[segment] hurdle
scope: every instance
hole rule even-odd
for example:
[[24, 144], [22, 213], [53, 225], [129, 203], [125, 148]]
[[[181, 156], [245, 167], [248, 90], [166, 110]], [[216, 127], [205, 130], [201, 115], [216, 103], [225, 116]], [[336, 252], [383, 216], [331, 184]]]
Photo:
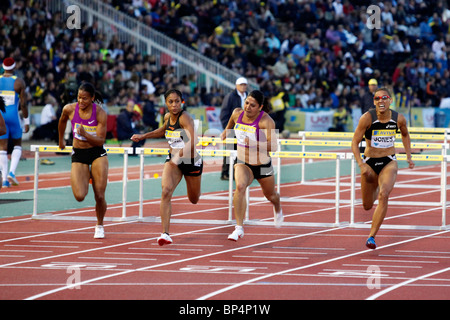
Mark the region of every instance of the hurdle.
[[[335, 181], [331, 183], [323, 182], [310, 182], [319, 185], [335, 185], [335, 199], [295, 199], [287, 197], [281, 197], [281, 202], [326, 203], [334, 204], [335, 213], [333, 222], [283, 222], [284, 226], [332, 227], [345, 226], [366, 228], [370, 225], [355, 222], [355, 205], [360, 203], [355, 197], [356, 163], [352, 153], [312, 152], [303, 152], [281, 151], [279, 146], [277, 151], [269, 153], [271, 157], [279, 159], [276, 166], [277, 172], [277, 187], [280, 192], [282, 158], [313, 159], [336, 161], [336, 168]], [[411, 144], [417, 147], [441, 149], [442, 155], [413, 155], [413, 161], [430, 161], [441, 162], [441, 178], [440, 187], [432, 187], [441, 191], [441, 202], [407, 202], [410, 204], [428, 206], [442, 206], [442, 220], [440, 226], [420, 226], [386, 225], [385, 228], [411, 229], [440, 230], [450, 228], [446, 223], [446, 209], [447, 203], [446, 194], [447, 188], [446, 184], [448, 159], [444, 152], [448, 149], [448, 145], [442, 144], [428, 143], [424, 144]], [[136, 151], [140, 158], [139, 205], [139, 217], [126, 217], [126, 204], [127, 198], [126, 191], [128, 159], [128, 154], [133, 152], [133, 148], [106, 148], [108, 153], [124, 154], [123, 175], [122, 218], [108, 218], [121, 221], [129, 219], [153, 222], [161, 221], [159, 217], [144, 217], [143, 210], [144, 197], [143, 192], [144, 170], [144, 155], [168, 155], [169, 149], [163, 148], [137, 148]], [[32, 145], [30, 150], [35, 152], [35, 173], [34, 188], [33, 219], [54, 219], [87, 220], [89, 217], [53, 217], [47, 214], [37, 214], [37, 198], [39, 165], [39, 154], [46, 152], [62, 152], [69, 153], [73, 150], [70, 146], [61, 151], [57, 146], [36, 146]], [[171, 219], [171, 223], [178, 223], [233, 224], [233, 214], [232, 197], [233, 191], [233, 179], [229, 179], [228, 196], [205, 195], [200, 198], [205, 199], [214, 199], [221, 200], [228, 199], [228, 216], [226, 220]], [[341, 199], [341, 186], [348, 185], [340, 181], [341, 160], [351, 160], [351, 180], [350, 184], [351, 189], [350, 199]], [[198, 149], [200, 156], [229, 156], [235, 158], [237, 152], [233, 150], [222, 150]], [[318, 141], [280, 139], [277, 145], [298, 145], [302, 146], [309, 145], [317, 145]], [[248, 205], [244, 222], [248, 225], [273, 225], [273, 222], [250, 219]], [[339, 208], [344, 204], [350, 207], [350, 221], [341, 221]], [[351, 141], [321, 141], [319, 145], [347, 147]], [[249, 197], [249, 189], [247, 189], [247, 201], [269, 201], [262, 197]], [[224, 143], [219, 138], [206, 138], [211, 142]], [[392, 205], [402, 205], [406, 202], [390, 201]], [[400, 160], [405, 160], [405, 155], [400, 154], [396, 157]], [[233, 174], [232, 160], [230, 162], [230, 174]], [[396, 187], [414, 187], [412, 186], [401, 186]]]
[[[143, 204], [144, 200], [143, 191], [144, 169], [144, 156], [147, 155], [155, 156], [162, 155], [169, 155], [169, 148], [136, 148], [136, 152], [140, 157], [140, 165], [139, 169], [140, 173], [139, 192], [139, 209], [138, 220], [148, 222], [153, 222], [160, 221], [160, 217], [143, 217]], [[233, 179], [229, 179], [229, 194], [227, 198], [228, 200], [228, 220], [198, 220], [192, 221], [188, 219], [171, 219], [171, 222], [175, 223], [180, 222], [207, 223], [212, 224], [231, 223], [232, 219], [232, 201]], [[218, 150], [196, 149], [200, 156], [207, 156], [218, 157], [229, 156], [235, 159], [236, 157], [236, 151], [232, 150]], [[201, 196], [202, 199], [217, 200], [222, 200], [225, 198], [218, 196]], [[233, 161], [230, 161], [229, 165], [229, 169], [232, 177], [233, 171]]]
[[[350, 200], [344, 200], [340, 199], [340, 176], [341, 160], [346, 158], [345, 153], [320, 153], [308, 152], [304, 153], [300, 152], [283, 152], [278, 150], [270, 153], [271, 157], [280, 159], [283, 158], [295, 158], [300, 159], [305, 158], [335, 160], [336, 165], [335, 184], [335, 199], [299, 199], [281, 198], [281, 202], [318, 203], [327, 203], [334, 204], [335, 212], [335, 217], [334, 222], [324, 223], [290, 222], [283, 222], [287, 226], [316, 226], [329, 227], [342, 226], [339, 215], [339, 208], [342, 201], [350, 203]], [[149, 156], [168, 155], [170, 149], [166, 148], [136, 148], [136, 152], [140, 157], [140, 172], [139, 195], [139, 213], [138, 220], [148, 222], [159, 222], [161, 217], [144, 217], [143, 208], [144, 157]], [[178, 219], [171, 219], [171, 223], [178, 223], [176, 222], [189, 223], [220, 224], [233, 224], [233, 179], [229, 179], [228, 186], [228, 196], [202, 195], [200, 199], [213, 200], [228, 200], [228, 212], [227, 219], [219, 220]], [[229, 156], [235, 159], [237, 154], [236, 150], [218, 150], [198, 149], [197, 152], [202, 156], [207, 156], [218, 157]], [[244, 223], [250, 225], [272, 225], [272, 222], [260, 221], [250, 219], [249, 212], [249, 205], [247, 206]], [[246, 194], [248, 204], [252, 201], [269, 201], [263, 197], [250, 197], [248, 187]], [[280, 177], [281, 165], [279, 160], [277, 166], [278, 174], [277, 187], [280, 191]], [[223, 143], [222, 139], [216, 138], [209, 138], [207, 137], [202, 140], [210, 142]], [[233, 176], [233, 161], [229, 161], [229, 168], [230, 176]], [[230, 139], [231, 142], [236, 139]]]
[[[299, 131], [298, 134], [301, 140], [292, 140], [287, 143], [280, 140], [282, 145], [295, 145], [302, 146], [301, 152], [306, 152], [306, 146], [340, 147], [351, 147], [351, 140], [354, 134], [353, 132], [325, 132], [303, 131]], [[448, 141], [448, 132], [450, 132], [450, 128], [426, 128], [412, 127], [407, 129], [411, 132], [421, 132], [418, 134], [410, 134], [411, 140], [422, 140], [443, 141], [442, 143], [430, 142], [431, 143], [417, 142], [411, 142], [411, 149], [442, 149], [442, 155], [447, 154], [447, 150], [450, 149]], [[301, 166], [301, 182], [306, 183], [305, 178], [305, 159], [302, 159]], [[350, 139], [350, 141], [325, 140], [307, 140], [307, 138]], [[401, 142], [395, 142], [395, 148], [402, 148], [403, 146]], [[395, 139], [401, 139], [401, 134], [397, 134]], [[365, 146], [365, 142], [363, 138], [362, 145]]]
[[[336, 198], [319, 200], [309, 199], [299, 199], [281, 198], [282, 202], [311, 202], [330, 203], [335, 202], [336, 205], [335, 224], [287, 223], [284, 225], [301, 226], [339, 226], [347, 224], [340, 221], [339, 212], [339, 204], [346, 204], [351, 205], [351, 212], [350, 225], [357, 226], [354, 221], [354, 206], [356, 202], [354, 198], [355, 182], [355, 176], [351, 177], [352, 181], [349, 183], [340, 182], [340, 176], [339, 172], [340, 164], [340, 160], [347, 159], [354, 161], [352, 153], [303, 152], [284, 152], [279, 150], [281, 145], [318, 146], [351, 147], [351, 141], [324, 141], [308, 140], [278, 139], [278, 152], [270, 152], [271, 157], [278, 158], [277, 169], [277, 188], [280, 192], [281, 166], [282, 158], [298, 158], [304, 160], [309, 158], [326, 160], [337, 159], [336, 170], [336, 182], [308, 182], [305, 184], [312, 185], [335, 186]], [[448, 148], [448, 144], [438, 143], [411, 143], [411, 148], [430, 149], [441, 150], [441, 155], [413, 155], [413, 161], [442, 161]], [[352, 189], [353, 198], [349, 200], [339, 198], [340, 186], [348, 186]], [[420, 134], [411, 136], [416, 139], [444, 139], [445, 135], [426, 135]], [[266, 225], [271, 223], [263, 222], [256, 222], [249, 219], [248, 210], [248, 205], [244, 222], [248, 224]], [[414, 205], [437, 206], [442, 206], [444, 202], [429, 203], [431, 202], [415, 202]], [[410, 188], [419, 187], [433, 189], [439, 189], [435, 186], [421, 185], [410, 186], [406, 185], [397, 186], [400, 187]], [[422, 172], [408, 172], [399, 171], [399, 174], [423, 175], [427, 175], [430, 173]], [[247, 197], [248, 203], [251, 201], [262, 201], [266, 199], [260, 197]], [[336, 133], [320, 133], [314, 132], [310, 134], [328, 137]], [[354, 133], [337, 133], [338, 137], [352, 137]], [[406, 203], [399, 201], [389, 201], [393, 205], [403, 205]], [[209, 142], [221, 143], [217, 138], [207, 138]], [[397, 155], [398, 160], [404, 160], [406, 155]], [[435, 228], [445, 227], [445, 213], [443, 213], [443, 221], [442, 226]], [[352, 171], [353, 175], [355, 171], [355, 162], [352, 162]], [[395, 146], [398, 148], [403, 146], [401, 142], [397, 142]], [[223, 199], [223, 197], [216, 196], [215, 199]], [[441, 168], [447, 167], [443, 163]], [[441, 194], [445, 197], [445, 191]], [[230, 193], [233, 191], [230, 186]], [[301, 175], [303, 180], [304, 174]], [[229, 209], [231, 213], [231, 205]], [[440, 130], [435, 131], [440, 133]]]
[[[440, 186], [412, 185], [406, 185], [396, 184], [395, 188], [405, 187], [406, 188], [422, 188], [435, 189], [440, 191], [440, 202], [412, 201], [393, 201], [389, 200], [389, 206], [401, 205], [405, 205], [437, 207], [441, 207], [441, 226], [409, 225], [400, 225], [384, 224], [380, 227], [388, 229], [399, 229], [422, 230], [446, 230], [450, 229], [450, 225], [447, 225], [446, 220], [446, 207], [450, 204], [447, 200], [447, 164], [449, 160], [449, 156], [445, 155], [412, 155], [411, 158], [414, 161], [420, 161], [441, 162], [441, 170], [438, 174], [440, 177]], [[355, 196], [356, 170], [356, 161], [352, 153], [348, 153], [347, 155], [350, 160], [351, 158], [351, 192], [350, 221], [349, 227], [358, 228], [370, 228], [370, 224], [358, 223], [355, 222], [355, 206], [362, 203], [361, 201], [357, 201]], [[406, 160], [406, 154], [397, 154], [397, 160]], [[377, 204], [378, 200], [374, 202]]]
[[[448, 229], [446, 222], [446, 195], [447, 159], [446, 154], [449, 147], [447, 137], [447, 129], [441, 128], [432, 128], [435, 130], [429, 130], [432, 134], [410, 134], [411, 139], [424, 140], [440, 140], [445, 142], [442, 143], [411, 142], [411, 149], [419, 149], [440, 150], [441, 155], [412, 155], [413, 161], [420, 161], [441, 162], [441, 172], [437, 173], [406, 171], [399, 171], [399, 174], [420, 175], [427, 175], [434, 174], [441, 177], [441, 182], [440, 186], [420, 185], [406, 185], [400, 183], [395, 187], [435, 189], [440, 190], [441, 194], [441, 202], [410, 201], [406, 203], [418, 206], [438, 206], [442, 208], [442, 217], [440, 226], [420, 226], [398, 225], [386, 225], [387, 228], [436, 230]], [[305, 159], [309, 158], [314, 159], [330, 159], [330, 157], [314, 157], [314, 155], [327, 155], [326, 152], [319, 153], [307, 152], [280, 152], [280, 145], [295, 145], [302, 146], [303, 151], [305, 146], [349, 147], [351, 147], [351, 141], [328, 141], [283, 139], [279, 139], [278, 142], [279, 147], [277, 152], [272, 152], [270, 157], [278, 157], [277, 170], [278, 168], [277, 184], [278, 191], [280, 190], [281, 160], [284, 157], [292, 157], [301, 158], [303, 165]], [[353, 157], [353, 153], [345, 153], [344, 157], [338, 155], [338, 159], [351, 159], [351, 183], [341, 183], [339, 180], [333, 183], [321, 182], [305, 182], [304, 177], [304, 166], [302, 176], [302, 183], [314, 185], [335, 185], [337, 194], [343, 185], [351, 187], [351, 198], [349, 201], [340, 199], [336, 196], [336, 203], [349, 203], [351, 208], [350, 219], [349, 224], [353, 227], [369, 226], [366, 224], [358, 224], [354, 222], [355, 206], [356, 202], [355, 197], [355, 161]], [[349, 138], [353, 137], [353, 133], [310, 132], [304, 136], [328, 137]], [[428, 131], [427, 128], [411, 128], [411, 131], [424, 133]], [[339, 220], [338, 206], [337, 204], [336, 219], [334, 226], [343, 225]], [[390, 201], [390, 205], [405, 205], [405, 202], [399, 201]], [[397, 154], [397, 160], [406, 160], [406, 155], [402, 154]], [[400, 142], [395, 142], [395, 148], [402, 148], [403, 144]], [[283, 202], [297, 201], [285, 198], [281, 198]], [[251, 223], [246, 215], [247, 224], [260, 224], [262, 223]], [[250, 198], [259, 201], [264, 198]], [[291, 225], [306, 225], [301, 223], [295, 223]], [[396, 137], [402, 139], [399, 133]], [[315, 202], [310, 200], [301, 202]], [[340, 178], [337, 172], [336, 177]], [[319, 202], [329, 202], [321, 200]], [[436, 134], [434, 133], [445, 133], [443, 134]]]
[[[35, 152], [34, 163], [34, 175], [33, 198], [33, 212], [31, 218], [34, 219], [47, 219], [70, 220], [95, 220], [95, 217], [68, 217], [60, 215], [56, 218], [49, 214], [37, 214], [38, 206], [38, 189], [39, 165], [40, 153], [48, 153], [52, 152], [65, 153], [70, 153], [73, 151], [73, 147], [69, 146], [64, 149], [60, 149], [59, 146], [31, 145], [29, 150]], [[123, 163], [123, 176], [122, 199], [122, 218], [117, 218], [105, 217], [105, 221], [124, 221], [128, 219], [126, 215], [127, 192], [128, 160], [128, 154], [133, 154], [133, 148], [127, 147], [105, 147], [105, 149], [108, 154], [123, 154], [124, 158]]]

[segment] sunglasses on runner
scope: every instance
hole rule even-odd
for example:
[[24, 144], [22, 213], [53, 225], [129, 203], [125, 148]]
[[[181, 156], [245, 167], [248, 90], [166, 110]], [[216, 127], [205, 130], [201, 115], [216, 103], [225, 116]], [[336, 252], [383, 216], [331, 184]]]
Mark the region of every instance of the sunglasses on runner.
[[379, 101], [380, 99], [385, 100], [390, 99], [390, 96], [386, 95], [382, 95], [384, 96], [375, 96], [374, 99], [375, 101]]

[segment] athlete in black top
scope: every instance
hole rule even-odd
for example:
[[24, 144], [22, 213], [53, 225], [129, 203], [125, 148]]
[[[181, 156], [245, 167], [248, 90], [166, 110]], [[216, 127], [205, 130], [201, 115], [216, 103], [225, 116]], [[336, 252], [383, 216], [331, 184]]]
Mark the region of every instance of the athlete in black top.
[[[389, 196], [395, 184], [398, 168], [397, 162], [395, 156], [396, 151], [394, 146], [396, 133], [400, 131], [404, 148], [410, 168], [414, 168], [414, 164], [411, 158], [410, 138], [405, 117], [402, 115], [390, 109], [391, 100], [389, 90], [385, 88], [380, 88], [375, 91], [374, 98], [374, 103], [377, 109], [364, 113], [360, 119], [352, 140], [352, 151], [359, 166], [361, 171], [361, 187], [363, 206], [365, 210], [370, 210], [377, 199], [379, 202], [373, 214], [371, 230], [367, 241], [366, 246], [372, 249], [377, 248], [374, 239], [387, 213]], [[360, 154], [359, 144], [362, 140], [365, 135], [366, 143], [366, 147], [363, 159]]]
[[184, 175], [186, 183], [188, 197], [191, 203], [197, 204], [201, 193], [201, 176], [203, 165], [202, 160], [195, 148], [197, 141], [193, 119], [188, 113], [182, 111], [182, 96], [181, 92], [175, 89], [170, 89], [165, 94], [165, 102], [169, 112], [165, 115], [163, 126], [150, 132], [143, 134], [136, 134], [131, 137], [131, 140], [136, 142], [145, 139], [166, 137], [169, 143], [170, 151], [165, 163], [162, 175], [162, 193], [161, 197], [160, 210], [163, 232], [158, 239], [158, 245], [172, 244], [172, 240], [169, 235], [170, 219], [172, 212], [171, 199], [174, 191]]

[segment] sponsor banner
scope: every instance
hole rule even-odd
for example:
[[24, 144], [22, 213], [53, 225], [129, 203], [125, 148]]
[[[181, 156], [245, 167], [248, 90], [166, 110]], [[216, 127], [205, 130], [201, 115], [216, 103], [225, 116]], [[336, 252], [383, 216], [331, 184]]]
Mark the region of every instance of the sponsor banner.
[[[327, 132], [332, 125], [334, 110], [288, 109], [285, 114], [286, 119], [284, 129], [294, 133], [301, 131], [308, 131]], [[409, 113], [408, 108], [399, 108], [398, 112], [404, 115], [408, 122], [408, 126], [413, 127], [434, 128], [435, 126], [446, 128], [450, 127], [450, 109], [413, 107]], [[198, 133], [207, 135], [218, 136], [223, 130], [219, 119], [220, 107], [190, 107], [186, 109], [194, 119], [199, 120], [199, 124]], [[354, 132], [361, 116], [361, 111], [359, 108], [351, 109], [350, 120], [347, 126], [347, 132]]]
[[331, 126], [332, 128], [333, 122], [333, 118], [334, 110], [326, 110], [328, 111], [306, 112], [305, 115], [305, 131], [328, 131]]
[[224, 131], [223, 130], [222, 125], [220, 121], [220, 112], [221, 108], [213, 107], [206, 107], [206, 117], [208, 125], [208, 127], [207, 127], [210, 131], [212, 130], [220, 132]]
[[197, 133], [202, 134], [207, 130], [209, 126], [208, 121], [206, 114], [206, 108], [204, 107], [188, 107], [187, 110], [194, 120], [199, 120], [199, 126], [197, 130]]
[[295, 133], [299, 131], [305, 131], [305, 112], [299, 110], [289, 109], [288, 109], [285, 114], [285, 119], [286, 119], [284, 127], [284, 129]]
[[[410, 115], [410, 126], [415, 127], [434, 127], [435, 125], [435, 121], [434, 117], [436, 109], [434, 108], [427, 108], [413, 107], [415, 108], [411, 108]], [[402, 112], [403, 115], [408, 118], [408, 114]]]

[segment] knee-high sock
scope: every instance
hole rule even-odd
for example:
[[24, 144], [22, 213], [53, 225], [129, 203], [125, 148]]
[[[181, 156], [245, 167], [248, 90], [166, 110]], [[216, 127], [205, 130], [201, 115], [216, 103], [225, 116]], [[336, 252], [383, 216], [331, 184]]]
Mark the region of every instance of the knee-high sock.
[[14, 148], [12, 152], [11, 157], [10, 169], [8, 173], [11, 172], [14, 174], [15, 174], [16, 169], [20, 160], [22, 153], [22, 147], [20, 146], [14, 146]]
[[2, 175], [2, 181], [6, 181], [7, 180], [8, 168], [8, 162], [7, 151], [0, 151], [0, 167]]

